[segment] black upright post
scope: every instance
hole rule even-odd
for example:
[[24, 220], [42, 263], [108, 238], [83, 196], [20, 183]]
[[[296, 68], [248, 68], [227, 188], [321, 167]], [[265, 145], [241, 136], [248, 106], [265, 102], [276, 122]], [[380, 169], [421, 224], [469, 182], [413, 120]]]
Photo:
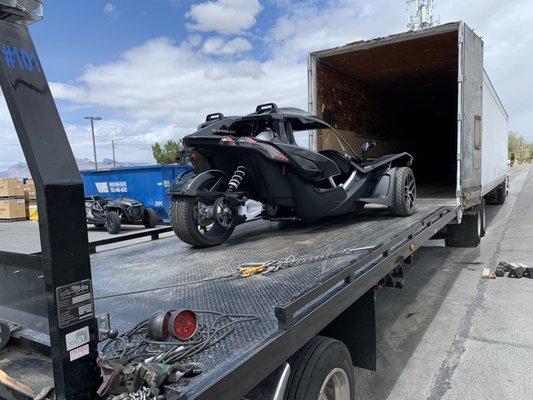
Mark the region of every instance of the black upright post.
[[48, 312], [50, 338], [56, 393], [58, 399], [92, 399], [99, 381], [98, 369], [96, 364], [97, 350], [97, 326], [95, 317], [85, 215], [83, 186], [77, 166], [48, 84], [27, 27], [13, 23], [0, 21], [0, 82], [23, 150], [36, 186], [40, 218], [39, 222]]

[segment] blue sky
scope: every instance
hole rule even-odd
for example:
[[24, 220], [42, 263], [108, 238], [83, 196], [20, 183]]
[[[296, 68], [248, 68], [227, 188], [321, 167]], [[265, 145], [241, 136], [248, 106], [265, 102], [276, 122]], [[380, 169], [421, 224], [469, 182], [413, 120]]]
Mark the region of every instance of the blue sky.
[[[259, 103], [273, 101], [283, 105], [307, 108], [306, 56], [309, 52], [336, 46], [349, 42], [405, 31], [407, 15], [403, 0], [196, 0], [159, 0], [139, 1], [125, 0], [91, 1], [45, 0], [45, 20], [30, 27], [76, 157], [93, 157], [88, 122], [82, 117], [93, 113], [104, 118], [96, 125], [99, 159], [111, 156], [110, 139], [117, 141], [117, 158], [122, 161], [152, 161], [150, 146], [153, 142], [179, 138], [192, 131], [206, 114], [219, 111], [229, 114], [248, 113]], [[501, 1], [497, 0], [440, 0], [437, 11], [442, 22], [464, 19], [485, 41], [485, 65], [511, 117], [511, 127], [533, 140], [530, 122], [533, 111], [533, 98], [529, 68], [533, 52], [533, 4], [528, 0]], [[0, 101], [0, 143], [11, 150], [0, 158], [0, 170], [23, 159], [4, 103]]]

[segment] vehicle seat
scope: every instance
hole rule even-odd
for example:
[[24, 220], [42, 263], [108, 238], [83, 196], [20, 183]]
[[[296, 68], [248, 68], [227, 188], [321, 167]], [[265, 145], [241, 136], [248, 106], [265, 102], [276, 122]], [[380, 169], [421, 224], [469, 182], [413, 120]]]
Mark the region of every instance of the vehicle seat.
[[336, 150], [320, 150], [319, 153], [334, 161], [343, 175], [348, 175], [353, 171], [353, 166], [351, 162], [347, 159], [345, 155]]
[[294, 145], [282, 143], [275, 143], [284, 153], [288, 155], [291, 160], [297, 167], [297, 173], [304, 179], [314, 181], [331, 178], [342, 173], [336, 163], [329, 158], [319, 153]]
[[270, 130], [266, 130], [256, 135], [256, 137], [255, 138], [259, 140], [266, 141], [272, 141], [274, 138], [274, 133]]

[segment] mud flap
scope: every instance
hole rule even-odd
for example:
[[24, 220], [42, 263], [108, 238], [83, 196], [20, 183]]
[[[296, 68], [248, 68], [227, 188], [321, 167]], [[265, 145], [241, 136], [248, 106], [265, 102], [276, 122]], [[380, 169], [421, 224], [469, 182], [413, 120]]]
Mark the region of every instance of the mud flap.
[[375, 371], [376, 369], [376, 351], [377, 347], [376, 342], [375, 305], [374, 289], [370, 289], [361, 297], [318, 334], [336, 339], [343, 342], [350, 351], [354, 366]]

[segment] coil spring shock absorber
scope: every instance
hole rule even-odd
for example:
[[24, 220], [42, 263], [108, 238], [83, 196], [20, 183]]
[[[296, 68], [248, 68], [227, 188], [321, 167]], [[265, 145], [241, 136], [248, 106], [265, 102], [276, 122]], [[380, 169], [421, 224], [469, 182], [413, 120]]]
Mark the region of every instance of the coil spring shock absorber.
[[235, 191], [240, 185], [246, 175], [246, 168], [243, 166], [238, 166], [235, 172], [230, 180], [228, 184], [228, 191], [231, 192]]

